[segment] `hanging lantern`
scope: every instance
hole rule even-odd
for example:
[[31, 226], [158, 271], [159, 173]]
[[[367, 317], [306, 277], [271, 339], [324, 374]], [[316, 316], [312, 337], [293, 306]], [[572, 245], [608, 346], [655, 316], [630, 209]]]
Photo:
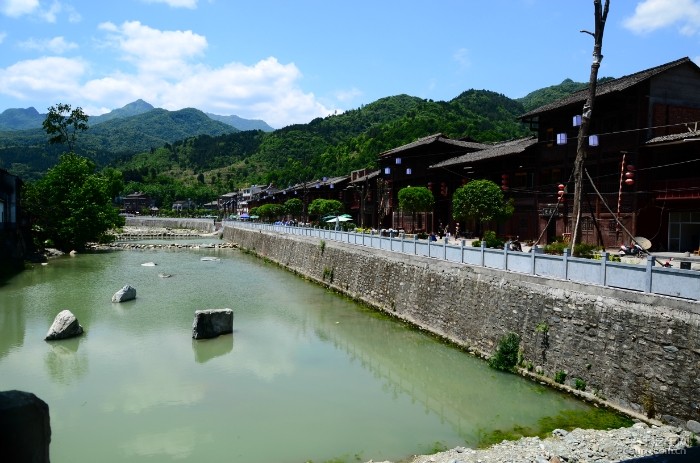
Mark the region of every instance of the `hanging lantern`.
[[624, 182], [626, 185], [630, 186], [634, 185], [634, 179], [630, 178], [626, 178]]

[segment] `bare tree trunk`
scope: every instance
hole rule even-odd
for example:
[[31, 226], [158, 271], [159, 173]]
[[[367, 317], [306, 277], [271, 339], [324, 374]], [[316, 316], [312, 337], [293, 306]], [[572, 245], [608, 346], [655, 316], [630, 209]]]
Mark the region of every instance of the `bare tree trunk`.
[[574, 191], [572, 215], [574, 222], [571, 244], [571, 254], [573, 255], [576, 242], [581, 240], [581, 229], [579, 225], [581, 216], [583, 192], [583, 177], [585, 161], [587, 156], [587, 148], [590, 124], [593, 111], [599, 67], [603, 58], [602, 51], [603, 33], [609, 9], [610, 0], [605, 0], [605, 6], [601, 6], [601, 0], [594, 0], [595, 16], [595, 32], [581, 31], [594, 36], [593, 63], [592, 61], [589, 82], [589, 93], [583, 108], [582, 118], [578, 137], [576, 158], [574, 164]]

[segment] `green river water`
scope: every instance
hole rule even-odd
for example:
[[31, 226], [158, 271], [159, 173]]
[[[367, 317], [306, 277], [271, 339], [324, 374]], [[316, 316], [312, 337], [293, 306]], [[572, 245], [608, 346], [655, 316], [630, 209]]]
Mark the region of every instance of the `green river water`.
[[[228, 249], [116, 251], [57, 258], [16, 275], [0, 284], [0, 390], [18, 389], [33, 392], [49, 404], [52, 430], [51, 455], [52, 463], [208, 461], [263, 463], [393, 460], [461, 445], [476, 447], [509, 431], [536, 430], [545, 423], [559, 425], [561, 419], [587, 420], [602, 413], [588, 405], [511, 374], [496, 372], [483, 362], [435, 338], [375, 312], [244, 253]], [[227, 307], [234, 310], [234, 334], [200, 342], [191, 339], [194, 310]], [[80, 338], [49, 342], [42, 340], [57, 313], [66, 308], [73, 312], [87, 332]], [[115, 305], [110, 297], [126, 283], [137, 288], [136, 300]], [[219, 261], [202, 261], [200, 257], [219, 257]], [[156, 267], [140, 265], [155, 261]]]

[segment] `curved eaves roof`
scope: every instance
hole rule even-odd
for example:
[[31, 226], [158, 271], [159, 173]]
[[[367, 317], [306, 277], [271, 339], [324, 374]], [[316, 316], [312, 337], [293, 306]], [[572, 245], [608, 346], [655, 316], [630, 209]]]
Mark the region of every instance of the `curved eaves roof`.
[[[690, 63], [697, 68], [697, 67], [688, 57], [686, 57], [652, 68], [596, 85], [596, 97], [615, 92], [621, 91], [638, 84], [656, 75], [678, 66]], [[522, 119], [528, 119], [546, 112], [573, 104], [585, 102], [588, 96], [588, 87], [561, 99], [533, 110], [519, 117]]]
[[489, 147], [483, 150], [465, 154], [457, 157], [446, 160], [429, 167], [431, 168], [438, 168], [473, 162], [505, 156], [524, 152], [527, 148], [539, 142], [536, 137], [529, 137], [527, 138], [519, 139], [501, 143]]

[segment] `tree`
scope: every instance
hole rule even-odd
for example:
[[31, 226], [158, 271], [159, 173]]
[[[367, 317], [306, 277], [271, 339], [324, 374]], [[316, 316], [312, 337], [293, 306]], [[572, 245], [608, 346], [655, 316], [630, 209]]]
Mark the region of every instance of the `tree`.
[[581, 31], [594, 37], [593, 59], [590, 70], [588, 96], [584, 104], [579, 132], [576, 157], [574, 163], [574, 190], [572, 212], [574, 226], [571, 243], [572, 254], [575, 249], [576, 242], [580, 240], [582, 230], [579, 226], [581, 214], [581, 206], [583, 195], [583, 175], [585, 162], [587, 155], [587, 149], [588, 137], [595, 99], [598, 71], [603, 58], [602, 51], [602, 45], [604, 29], [609, 9], [609, 0], [605, 0], [605, 6], [601, 6], [601, 0], [594, 0], [595, 32]]
[[406, 211], [412, 213], [412, 221], [414, 228], [416, 223], [415, 216], [416, 212], [427, 212], [433, 208], [435, 201], [432, 192], [426, 187], [413, 187], [409, 186], [398, 191], [399, 208], [403, 211]]
[[289, 198], [284, 204], [285, 212], [293, 218], [295, 217], [299, 217], [303, 211], [303, 203], [301, 199], [297, 198]]
[[95, 172], [95, 163], [72, 152], [61, 155], [58, 164], [49, 170], [43, 178], [25, 186], [24, 199], [24, 206], [32, 221], [35, 237], [40, 243], [53, 242], [54, 246], [64, 251], [84, 249], [87, 243], [108, 240], [107, 231], [124, 224], [124, 220], [112, 204], [110, 193], [113, 180]]
[[339, 214], [342, 210], [343, 206], [341, 202], [337, 200], [328, 200], [319, 198], [312, 201], [308, 209], [309, 214], [320, 218], [331, 214], [335, 215]]
[[80, 107], [71, 110], [71, 105], [59, 103], [58, 105], [49, 107], [47, 116], [41, 125], [49, 136], [49, 143], [54, 144], [67, 144], [69, 151], [73, 151], [74, 144], [77, 138], [77, 132], [88, 130], [88, 116], [84, 113]]
[[473, 219], [484, 224], [492, 221], [501, 222], [506, 220], [513, 215], [514, 209], [512, 201], [506, 200], [500, 187], [494, 182], [487, 180], [474, 180], [459, 188], [454, 192], [452, 201], [453, 217], [458, 220], [468, 220]]
[[268, 203], [260, 206], [256, 208], [255, 214], [268, 221], [272, 221], [284, 213], [284, 208], [282, 205], [273, 203]]

